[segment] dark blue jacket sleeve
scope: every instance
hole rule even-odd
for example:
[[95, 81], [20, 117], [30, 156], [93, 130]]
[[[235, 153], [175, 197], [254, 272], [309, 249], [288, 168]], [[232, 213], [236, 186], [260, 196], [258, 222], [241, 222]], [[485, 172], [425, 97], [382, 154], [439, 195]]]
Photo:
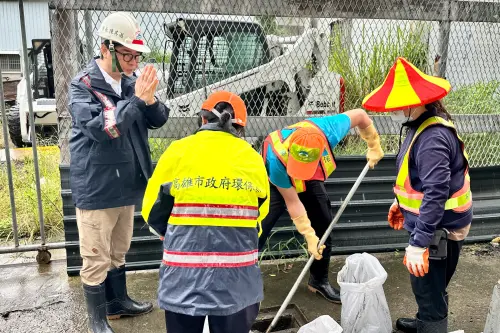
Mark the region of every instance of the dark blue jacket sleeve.
[[156, 231], [160, 236], [165, 236], [167, 229], [168, 221], [171, 213], [174, 206], [174, 197], [170, 195], [172, 183], [166, 183], [160, 186], [158, 196], [152, 207], [147, 220], [148, 225]]
[[162, 127], [166, 122], [168, 120], [170, 109], [164, 104], [157, 99], [156, 98], [156, 103], [146, 106], [144, 113], [147, 123], [148, 129], [156, 129]]
[[451, 172], [450, 167], [450, 161], [456, 154], [455, 148], [457, 140], [451, 130], [440, 126], [436, 126], [426, 130], [420, 135], [415, 144], [413, 151], [413, 156], [415, 159], [419, 178], [422, 183], [422, 190], [424, 197], [420, 209], [420, 213], [411, 236], [410, 241], [411, 245], [425, 248], [429, 246], [431, 240], [437, 226], [443, 219], [445, 203], [449, 197]]
[[115, 122], [110, 124], [118, 129], [116, 137], [111, 136], [107, 130], [110, 123], [105, 119], [105, 115], [101, 104], [86, 86], [81, 82], [77, 82], [73, 81], [70, 86], [70, 99], [69, 108], [75, 126], [80, 129], [83, 134], [93, 140], [100, 142], [114, 139], [124, 134], [129, 128], [141, 115], [146, 106], [144, 101], [134, 96], [128, 100], [123, 100], [118, 102], [114, 111], [114, 116]]

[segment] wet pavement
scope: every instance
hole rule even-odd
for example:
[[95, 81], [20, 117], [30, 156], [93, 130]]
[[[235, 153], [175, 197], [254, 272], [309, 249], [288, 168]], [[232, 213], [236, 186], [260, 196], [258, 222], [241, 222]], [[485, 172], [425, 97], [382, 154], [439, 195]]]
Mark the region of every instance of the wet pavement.
[[[53, 261], [48, 265], [39, 266], [33, 258], [34, 253], [0, 256], [0, 332], [19, 333], [34, 332], [86, 332], [86, 312], [79, 277], [67, 277], [63, 250], [54, 251], [52, 251]], [[449, 331], [463, 330], [467, 333], [481, 333], [484, 327], [494, 285], [500, 279], [500, 249], [487, 244], [465, 247], [455, 275], [449, 287], [450, 302]], [[383, 287], [393, 321], [400, 316], [413, 316], [416, 310], [416, 305], [410, 287], [408, 274], [405, 267], [401, 264], [403, 252], [375, 254], [388, 273], [388, 278]], [[291, 263], [264, 264], [262, 268], [265, 281], [265, 298], [262, 307], [279, 306], [286, 296], [304, 264], [304, 260]], [[339, 324], [341, 306], [329, 303], [323, 299], [309, 292], [306, 287], [307, 274], [292, 301], [301, 309], [309, 321], [325, 314], [331, 315]], [[141, 317], [121, 319], [110, 323], [116, 332], [165, 332], [164, 313], [156, 307], [154, 311]], [[151, 301], [155, 304], [158, 275], [158, 270], [128, 272], [128, 290], [133, 298]], [[331, 281], [336, 286], [336, 274], [344, 264], [346, 256], [332, 257], [331, 274]]]

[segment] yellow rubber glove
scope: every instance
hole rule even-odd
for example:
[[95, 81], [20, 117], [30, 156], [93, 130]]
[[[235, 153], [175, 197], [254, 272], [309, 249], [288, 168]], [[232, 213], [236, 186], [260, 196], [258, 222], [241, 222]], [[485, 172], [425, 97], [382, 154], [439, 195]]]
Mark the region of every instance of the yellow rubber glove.
[[359, 128], [360, 136], [366, 143], [367, 141], [368, 151], [366, 156], [370, 167], [373, 169], [376, 164], [383, 158], [384, 154], [380, 144], [380, 138], [377, 131], [372, 123], [367, 127], [363, 129]]
[[292, 219], [298, 231], [305, 237], [307, 244], [308, 248], [308, 252], [314, 256], [316, 260], [322, 259], [322, 253], [326, 246], [322, 245], [320, 249], [318, 249], [319, 239], [316, 235], [314, 230], [311, 226], [310, 220], [308, 219], [307, 213], [293, 219]]

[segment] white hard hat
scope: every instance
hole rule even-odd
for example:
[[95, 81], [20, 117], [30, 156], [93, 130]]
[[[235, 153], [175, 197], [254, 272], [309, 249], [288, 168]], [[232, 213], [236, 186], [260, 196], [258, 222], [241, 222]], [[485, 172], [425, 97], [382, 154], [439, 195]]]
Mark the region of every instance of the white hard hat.
[[130, 49], [143, 53], [150, 53], [151, 51], [149, 47], [144, 43], [140, 29], [140, 27], [136, 20], [131, 14], [123, 12], [117, 12], [111, 14], [104, 19], [99, 29], [99, 33], [98, 34], [101, 38], [116, 42]]

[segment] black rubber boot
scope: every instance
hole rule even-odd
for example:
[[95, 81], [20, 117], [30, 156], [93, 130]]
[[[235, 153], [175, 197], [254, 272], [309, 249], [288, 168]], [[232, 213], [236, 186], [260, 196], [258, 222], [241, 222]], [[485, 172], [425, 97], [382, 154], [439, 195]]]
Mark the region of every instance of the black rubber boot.
[[417, 320], [417, 332], [420, 333], [447, 333], [448, 331], [448, 318], [444, 318], [443, 320], [439, 321], [430, 322], [426, 321]]
[[417, 333], [417, 319], [413, 318], [398, 318], [396, 322], [396, 327], [399, 331], [407, 333]]
[[338, 289], [332, 287], [328, 279], [331, 247], [327, 246], [322, 254], [323, 258], [319, 260], [314, 260], [311, 266], [310, 271], [310, 276], [308, 284], [308, 289], [311, 291], [320, 295], [330, 302], [339, 304], [341, 303], [340, 292]]
[[88, 328], [90, 333], [114, 333], [107, 320], [106, 315], [106, 309], [105, 288], [104, 283], [97, 286], [90, 286], [83, 284], [83, 289], [87, 307], [88, 319]]
[[331, 286], [328, 279], [328, 271], [325, 275], [319, 276], [315, 276], [311, 273], [308, 284], [308, 289], [313, 292], [319, 294], [323, 297], [330, 302], [339, 304], [341, 303], [340, 292], [339, 290]]
[[153, 309], [153, 305], [149, 302], [143, 303], [132, 300], [127, 294], [126, 281], [125, 266], [120, 266], [122, 267], [109, 271], [105, 281], [106, 297], [106, 306], [108, 319], [112, 320], [117, 319], [123, 316], [136, 316], [148, 313]]

